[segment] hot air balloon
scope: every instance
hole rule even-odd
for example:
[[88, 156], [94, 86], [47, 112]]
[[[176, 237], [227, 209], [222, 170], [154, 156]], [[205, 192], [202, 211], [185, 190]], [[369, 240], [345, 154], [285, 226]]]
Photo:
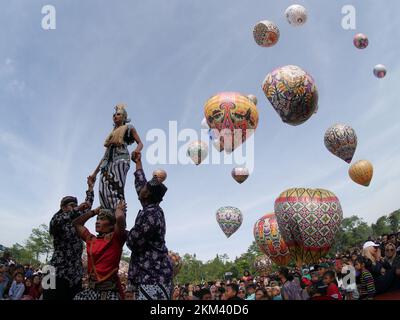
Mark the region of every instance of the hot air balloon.
[[369, 43], [368, 37], [365, 34], [359, 33], [354, 36], [353, 42], [356, 48], [361, 49], [366, 49]]
[[293, 125], [300, 125], [309, 119], [314, 113], [318, 103], [318, 92], [313, 78], [306, 72], [296, 66], [289, 65], [274, 70], [267, 75], [263, 83], [262, 88], [266, 96], [274, 108], [281, 118], [283, 122]]
[[279, 29], [276, 24], [272, 22], [267, 20], [262, 20], [264, 21], [259, 21], [255, 26], [253, 32], [253, 36], [255, 41], [259, 46], [266, 47], [270, 47], [275, 45], [278, 41], [280, 36], [280, 32]]
[[329, 251], [339, 230], [343, 217], [342, 209], [338, 198], [331, 191], [320, 189], [292, 188], [282, 192], [275, 202], [275, 211], [280, 231], [290, 251], [292, 258], [296, 261], [297, 265], [317, 263], [321, 257], [325, 256]]
[[246, 96], [248, 97], [247, 98], [251, 101], [252, 101], [254, 105], [257, 105], [258, 101], [256, 96], [251, 94]]
[[360, 160], [352, 165], [349, 169], [349, 175], [352, 180], [357, 183], [364, 186], [369, 186], [372, 179], [373, 173], [373, 167], [371, 163], [369, 161], [365, 160]]
[[385, 66], [381, 64], [379, 64], [375, 66], [373, 71], [375, 76], [378, 78], [384, 78], [386, 75], [387, 71]]
[[357, 136], [353, 128], [347, 125], [341, 124], [336, 124], [327, 129], [324, 138], [324, 142], [327, 149], [333, 154], [342, 159], [348, 163], [351, 162], [357, 147]]
[[259, 247], [261, 251], [271, 259], [275, 263], [279, 265], [284, 266], [288, 264], [291, 259], [289, 249], [284, 241], [279, 229], [275, 213], [269, 213], [260, 218], [255, 224], [253, 230], [255, 240]]
[[212, 97], [205, 103], [204, 111], [209, 127], [214, 130], [214, 140], [218, 140], [221, 151], [231, 152], [244, 142], [253, 132], [257, 128], [258, 122], [258, 115], [257, 106], [245, 96], [239, 93], [233, 92], [223, 92]]
[[254, 264], [254, 268], [259, 275], [264, 277], [269, 275], [272, 271], [272, 266], [273, 266], [272, 262], [267, 256], [263, 255], [255, 258]]
[[238, 182], [240, 184], [244, 182], [248, 177], [249, 176], [249, 172], [247, 168], [243, 167], [235, 167], [234, 169], [233, 167], [231, 174], [234, 180]]
[[178, 253], [172, 252], [174, 251], [169, 251], [168, 254], [170, 260], [172, 264], [173, 270], [173, 276], [175, 277], [179, 272], [182, 266], [182, 260]]
[[285, 15], [289, 24], [293, 25], [294, 26], [300, 26], [306, 23], [307, 19], [307, 11], [303, 6], [296, 4], [288, 7], [285, 12]]
[[196, 165], [198, 165], [207, 157], [208, 153], [208, 146], [205, 142], [201, 141], [195, 141], [191, 143], [190, 143], [187, 150], [187, 154], [192, 160]]
[[229, 206], [224, 206], [226, 207], [221, 207], [216, 213], [216, 218], [218, 223], [222, 230], [228, 238], [234, 233], [236, 232], [241, 225], [243, 219], [241, 211], [237, 208]]
[[167, 177], [167, 174], [165, 170], [161, 169], [156, 169], [158, 170], [153, 171], [153, 177], [156, 177], [159, 182], [161, 183], [165, 181]]

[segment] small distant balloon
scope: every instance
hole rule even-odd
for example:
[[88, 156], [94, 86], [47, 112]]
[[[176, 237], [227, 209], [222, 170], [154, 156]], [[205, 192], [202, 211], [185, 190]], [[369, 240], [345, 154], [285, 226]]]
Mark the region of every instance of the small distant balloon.
[[360, 49], [364, 49], [368, 47], [369, 43], [368, 37], [365, 34], [359, 33], [354, 36], [353, 42], [356, 48]]
[[381, 64], [379, 64], [375, 66], [373, 71], [375, 76], [378, 78], [384, 78], [386, 75], [387, 71], [385, 66]]
[[219, 225], [224, 233], [227, 237], [228, 238], [234, 233], [238, 230], [242, 223], [243, 219], [241, 211], [237, 208], [230, 206], [226, 206], [218, 209], [216, 213], [216, 219]]
[[167, 177], [167, 174], [165, 170], [162, 169], [158, 169], [153, 172], [153, 177], [156, 177], [159, 182], [161, 183], [165, 181]]
[[254, 105], [257, 105], [258, 101], [256, 96], [251, 94], [247, 96], [248, 99], [254, 103]]
[[243, 167], [236, 167], [232, 170], [231, 174], [234, 180], [238, 182], [240, 184], [244, 182], [249, 176], [249, 172], [247, 168]]
[[305, 24], [307, 20], [307, 10], [303, 6], [296, 4], [290, 6], [286, 9], [285, 14], [286, 17], [288, 22], [293, 26], [301, 26]]
[[330, 152], [348, 163], [351, 162], [357, 147], [357, 136], [353, 128], [347, 125], [343, 124], [336, 124], [327, 129], [324, 138], [324, 143], [326, 147]]
[[272, 22], [267, 20], [265, 20], [258, 22], [255, 26], [253, 32], [253, 36], [255, 41], [259, 46], [266, 47], [270, 47], [275, 45], [278, 41], [280, 36], [280, 32], [279, 29], [276, 24]]
[[187, 154], [197, 166], [198, 165], [208, 156], [208, 146], [205, 142], [201, 141], [195, 141], [191, 143], [190, 143], [187, 150]]
[[365, 186], [369, 186], [372, 179], [373, 173], [373, 168], [372, 163], [366, 160], [360, 160], [352, 165], [349, 169], [349, 175], [352, 180], [358, 184]]

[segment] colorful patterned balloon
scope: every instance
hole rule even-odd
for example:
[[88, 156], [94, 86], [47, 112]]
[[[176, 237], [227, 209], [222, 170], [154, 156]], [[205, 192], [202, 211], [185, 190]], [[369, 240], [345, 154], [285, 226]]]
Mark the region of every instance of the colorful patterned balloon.
[[279, 229], [275, 213], [269, 213], [260, 218], [255, 224], [253, 230], [255, 240], [259, 247], [261, 251], [271, 259], [275, 263], [281, 266], [286, 266], [289, 262], [291, 258], [288, 246], [285, 243]]
[[162, 169], [158, 169], [153, 172], [153, 177], [156, 177], [159, 182], [161, 183], [165, 181], [167, 177], [167, 174], [165, 170]]
[[295, 4], [288, 7], [285, 12], [285, 15], [289, 24], [293, 25], [294, 26], [300, 26], [306, 23], [307, 19], [307, 11], [303, 6]]
[[172, 252], [174, 251], [169, 251], [168, 254], [170, 260], [173, 268], [173, 274], [174, 278], [180, 271], [182, 266], [182, 260], [178, 253]]
[[242, 223], [243, 219], [241, 211], [237, 208], [229, 206], [225, 206], [227, 207], [222, 207], [217, 211], [216, 216], [217, 221], [222, 230], [228, 238], [234, 233], [238, 230]]
[[339, 201], [335, 194], [327, 190], [318, 189], [293, 188], [282, 192], [275, 202], [275, 211], [280, 231], [290, 251], [291, 255], [298, 265], [317, 263], [321, 257], [325, 256], [329, 251], [339, 230], [343, 217], [342, 209]]
[[231, 152], [243, 143], [254, 131], [257, 127], [258, 123], [258, 115], [257, 106], [245, 96], [239, 93], [233, 92], [223, 92], [212, 97], [205, 103], [204, 111], [209, 127], [217, 130], [213, 130], [215, 140], [219, 141], [219, 148], [227, 152]]
[[357, 144], [357, 136], [353, 128], [347, 125], [341, 124], [336, 124], [327, 129], [324, 138], [324, 142], [327, 149], [333, 154], [342, 159], [348, 163], [350, 163], [353, 157], [356, 150]]
[[231, 174], [234, 180], [238, 182], [240, 184], [247, 180], [249, 173], [248, 169], [244, 167], [235, 167], [234, 169], [233, 167]]
[[257, 105], [258, 101], [256, 96], [251, 94], [246, 96], [248, 97], [247, 98], [251, 101], [252, 101], [254, 105]]
[[318, 102], [318, 93], [317, 88], [313, 79], [307, 72], [303, 71], [300, 67], [289, 65], [274, 70], [267, 75], [263, 83], [262, 88], [266, 96], [274, 108], [281, 118], [283, 122], [293, 125], [300, 125], [309, 119], [316, 110]]
[[254, 268], [259, 275], [262, 276], [268, 276], [272, 271], [272, 266], [273, 266], [272, 262], [267, 256], [263, 255], [255, 258], [254, 264]]
[[386, 75], [387, 71], [385, 66], [381, 64], [379, 64], [375, 66], [373, 71], [375, 76], [378, 78], [384, 78]]
[[253, 32], [253, 36], [255, 41], [259, 46], [266, 47], [270, 47], [275, 45], [278, 41], [280, 36], [280, 32], [279, 29], [276, 24], [272, 22], [267, 20], [265, 20], [258, 22], [255, 26]]
[[349, 175], [352, 180], [357, 183], [364, 186], [369, 186], [372, 179], [373, 173], [373, 167], [371, 163], [369, 161], [365, 160], [360, 160], [352, 165], [349, 169]]
[[359, 33], [354, 36], [353, 42], [356, 48], [360, 49], [364, 49], [368, 47], [369, 42], [368, 38], [365, 34]]
[[192, 159], [192, 161], [197, 165], [198, 165], [207, 157], [208, 153], [208, 146], [205, 142], [201, 141], [195, 141], [188, 145], [187, 155]]

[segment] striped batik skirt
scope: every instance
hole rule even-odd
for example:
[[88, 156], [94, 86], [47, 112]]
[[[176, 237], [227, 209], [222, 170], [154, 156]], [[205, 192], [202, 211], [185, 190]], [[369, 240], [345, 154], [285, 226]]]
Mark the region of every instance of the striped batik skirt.
[[101, 169], [99, 188], [100, 204], [102, 208], [109, 209], [115, 209], [120, 200], [124, 200], [124, 190], [126, 179], [127, 174], [129, 170], [130, 165], [129, 160], [118, 160], [113, 162], [109, 162], [105, 167]]

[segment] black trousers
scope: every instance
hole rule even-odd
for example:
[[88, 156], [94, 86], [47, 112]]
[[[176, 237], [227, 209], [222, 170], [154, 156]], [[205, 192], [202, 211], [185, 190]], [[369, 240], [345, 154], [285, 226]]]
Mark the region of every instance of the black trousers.
[[56, 278], [56, 289], [50, 289], [44, 290], [43, 295], [43, 300], [73, 300], [76, 294], [77, 294], [82, 291], [82, 283], [81, 281], [77, 284], [71, 287], [69, 283], [70, 282], [65, 279], [61, 278]]

